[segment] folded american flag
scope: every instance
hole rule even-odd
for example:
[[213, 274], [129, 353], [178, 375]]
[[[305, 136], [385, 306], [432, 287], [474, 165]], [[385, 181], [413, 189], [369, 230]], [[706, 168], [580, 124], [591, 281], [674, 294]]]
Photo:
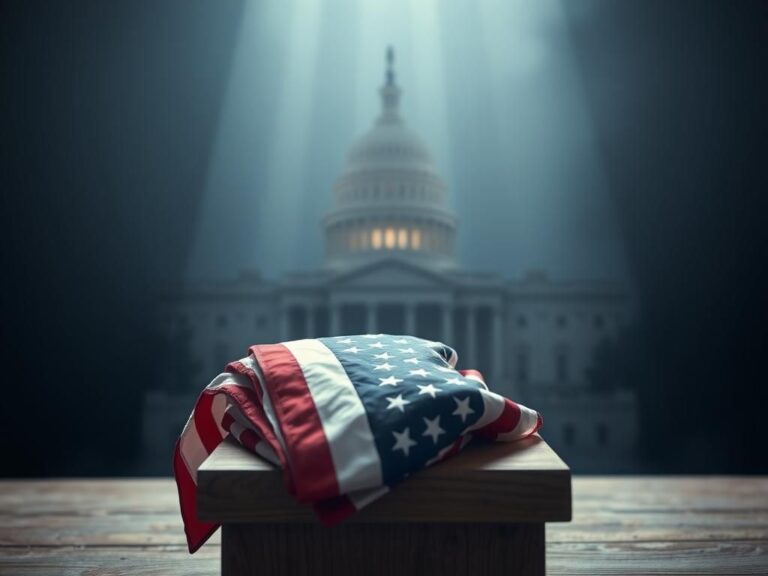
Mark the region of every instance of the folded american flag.
[[176, 445], [174, 456], [174, 471], [189, 550], [194, 553], [210, 536], [218, 526], [196, 519], [196, 480], [198, 467], [229, 434], [251, 451], [282, 468], [286, 486], [298, 501], [312, 505], [320, 521], [331, 526], [383, 495], [410, 474], [460, 451], [471, 439], [518, 440], [537, 432], [543, 421], [538, 413], [490, 391], [477, 370], [456, 371], [457, 353], [449, 346], [413, 336], [367, 335], [299, 340], [272, 345], [252, 345], [247, 357], [232, 363], [203, 390]]

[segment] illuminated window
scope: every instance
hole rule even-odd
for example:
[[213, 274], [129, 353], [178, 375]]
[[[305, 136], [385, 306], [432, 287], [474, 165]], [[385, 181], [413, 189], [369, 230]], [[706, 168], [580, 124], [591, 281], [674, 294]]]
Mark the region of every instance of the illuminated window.
[[408, 233], [406, 229], [402, 228], [398, 230], [398, 248], [403, 249], [407, 249], [408, 245]]
[[421, 249], [421, 231], [418, 229], [411, 229], [411, 249], [417, 250]]
[[349, 237], [349, 245], [350, 249], [354, 251], [358, 249], [358, 237], [357, 233], [354, 230], [350, 232]]
[[360, 248], [364, 250], [368, 248], [368, 244], [369, 234], [367, 230], [363, 229], [360, 233]]
[[382, 233], [381, 229], [376, 228], [371, 231], [371, 245], [374, 250], [379, 250], [382, 246]]
[[396, 242], [396, 233], [394, 228], [386, 228], [384, 238], [385, 245], [387, 249], [394, 249]]

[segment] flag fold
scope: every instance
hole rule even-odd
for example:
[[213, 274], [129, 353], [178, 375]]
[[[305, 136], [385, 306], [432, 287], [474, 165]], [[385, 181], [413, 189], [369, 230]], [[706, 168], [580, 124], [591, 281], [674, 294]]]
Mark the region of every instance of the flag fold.
[[298, 501], [312, 506], [319, 519], [328, 526], [337, 523], [386, 493], [409, 475], [458, 452], [473, 439], [510, 441], [528, 437], [539, 429], [543, 420], [537, 412], [490, 391], [478, 370], [456, 370], [457, 352], [445, 344], [408, 336], [370, 334], [301, 340], [250, 347], [248, 356], [229, 364], [202, 392], [176, 444], [173, 463], [189, 550], [194, 553], [216, 529], [218, 525], [198, 520], [196, 512], [197, 468], [228, 435], [255, 454], [282, 468], [286, 488]]

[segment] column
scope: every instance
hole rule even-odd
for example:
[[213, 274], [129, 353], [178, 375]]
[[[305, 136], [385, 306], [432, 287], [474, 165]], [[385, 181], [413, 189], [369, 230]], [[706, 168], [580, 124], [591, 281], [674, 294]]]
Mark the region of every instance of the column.
[[331, 336], [336, 336], [340, 335], [341, 327], [341, 312], [339, 304], [331, 304], [329, 307], [329, 330]]
[[492, 324], [492, 343], [493, 357], [492, 361], [493, 369], [493, 376], [500, 385], [504, 371], [503, 354], [504, 345], [503, 310], [500, 306], [491, 309], [493, 313]]
[[313, 338], [315, 335], [315, 310], [313, 306], [307, 306], [305, 309], [305, 319], [304, 334], [304, 338]]
[[475, 364], [477, 360], [476, 349], [476, 319], [475, 310], [472, 305], [468, 305], [466, 311], [466, 319], [467, 331], [466, 340], [467, 352], [466, 350], [467, 363], [463, 365], [466, 368], [476, 368]]
[[405, 306], [405, 334], [411, 336], [415, 335], [416, 329], [415, 305], [411, 303], [407, 303]]
[[279, 338], [281, 341], [285, 341], [289, 339], [290, 335], [290, 308], [287, 306], [281, 306], [278, 311], [279, 317]]
[[451, 304], [444, 304], [442, 308], [442, 342], [450, 346], [454, 345], [453, 344], [453, 310]]
[[366, 332], [370, 334], [374, 334], [378, 333], [377, 322], [377, 315], [376, 304], [368, 303], [366, 307]]

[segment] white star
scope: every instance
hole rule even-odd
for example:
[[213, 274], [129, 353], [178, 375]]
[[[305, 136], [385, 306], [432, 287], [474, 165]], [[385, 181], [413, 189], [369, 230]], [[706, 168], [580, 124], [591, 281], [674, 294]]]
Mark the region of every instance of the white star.
[[379, 386], [396, 386], [398, 383], [404, 381], [401, 379], [395, 378], [394, 376], [390, 376], [386, 378], [379, 378], [380, 382]]
[[466, 383], [458, 377], [454, 377], [449, 379], [445, 379], [446, 383], [460, 385], [465, 385]]
[[458, 398], [453, 398], [457, 406], [456, 410], [451, 414], [456, 415], [461, 417], [463, 424], [466, 420], [466, 416], [475, 412], [469, 405], [470, 397], [468, 397], [463, 400], [459, 400]]
[[429, 394], [433, 399], [437, 395], [435, 394], [441, 390], [436, 388], [431, 384], [426, 385], [417, 385], [419, 388], [419, 395], [424, 394]]
[[416, 370], [410, 370], [409, 373], [411, 375], [419, 375], [423, 377], [427, 377], [430, 373], [427, 371], [423, 369], [420, 369]]
[[374, 343], [369, 345], [369, 347], [373, 348], [377, 348], [380, 349], [384, 347], [384, 346], [385, 345], [380, 342], [376, 342]]
[[396, 442], [393, 447], [393, 451], [397, 450], [401, 450], [405, 456], [408, 456], [410, 448], [418, 444], [410, 438], [410, 432], [407, 426], [403, 431], [399, 433], [394, 431], [393, 432]]
[[433, 419], [423, 418], [424, 421], [427, 427], [422, 436], [431, 436], [433, 440], [433, 444], [436, 444], [440, 435], [445, 433], [445, 430], [440, 427], [440, 414]]
[[384, 370], [391, 371], [394, 366], [390, 365], [389, 363], [385, 362], [385, 363], [378, 365], [374, 365], [374, 370]]
[[407, 344], [407, 339], [394, 339], [393, 342], [397, 344]]
[[355, 354], [359, 353], [362, 350], [354, 346], [347, 349], [343, 350], [343, 352], [347, 352]]
[[450, 367], [443, 366], [439, 366], [436, 368], [440, 371], [450, 373], [454, 372], [454, 369]]
[[415, 350], [413, 348], [409, 347], [410, 348], [403, 348], [398, 350], [402, 353], [414, 354], [415, 352]]
[[381, 335], [367, 334], [362, 336], [365, 338], [372, 339], [377, 339], [381, 337]]
[[346, 344], [352, 344], [353, 342], [354, 341], [350, 338], [345, 338], [347, 339], [340, 339], [336, 341], [337, 343]]
[[390, 355], [387, 351], [383, 353], [374, 355], [375, 358], [380, 359], [388, 360], [389, 359], [394, 358], [394, 356]]
[[414, 357], [415, 358], [410, 358], [403, 360], [406, 363], [418, 364], [419, 362], [418, 358]]
[[404, 407], [406, 404], [410, 404], [410, 402], [402, 398], [402, 394], [397, 395], [399, 396], [386, 397], [386, 399], [389, 403], [386, 410], [393, 409], [398, 409], [404, 413]]

